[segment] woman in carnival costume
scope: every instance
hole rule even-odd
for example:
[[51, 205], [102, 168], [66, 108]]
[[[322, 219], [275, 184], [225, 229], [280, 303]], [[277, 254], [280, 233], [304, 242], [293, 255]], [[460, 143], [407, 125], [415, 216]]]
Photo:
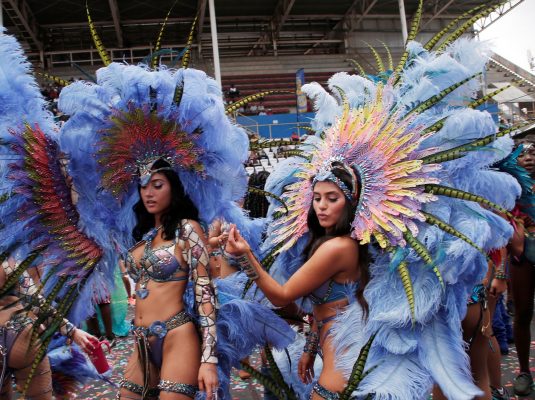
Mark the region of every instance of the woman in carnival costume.
[[235, 255], [240, 256], [239, 263], [250, 279], [254, 279], [256, 284], [273, 304], [280, 307], [285, 306], [306, 295], [310, 297], [314, 305], [315, 329], [310, 333], [304, 350], [309, 356], [308, 360], [300, 362], [300, 377], [307, 383], [313, 375], [312, 368], [319, 345], [322, 349], [323, 367], [319, 380], [314, 387], [314, 393], [325, 398], [329, 393], [341, 391], [345, 386], [345, 378], [335, 367], [335, 354], [328, 332], [338, 312], [348, 305], [347, 297], [361, 284], [356, 294], [362, 307], [367, 308], [362, 293], [368, 278], [367, 264], [361, 259], [366, 258], [366, 248], [360, 248], [357, 242], [349, 237], [351, 221], [357, 201], [359, 188], [355, 173], [349, 167], [338, 161], [332, 160], [313, 180], [313, 200], [308, 212], [307, 223], [311, 238], [305, 250], [307, 261], [284, 286], [280, 285], [260, 266], [247, 243], [234, 228], [230, 231], [227, 250]]
[[[35, 82], [21, 48], [14, 38], [0, 32], [0, 91], [2, 102], [0, 109], [1, 196], [0, 217], [1, 222], [0, 245], [2, 267], [0, 271], [0, 344], [1, 350], [0, 372], [2, 388], [1, 398], [11, 398], [12, 376], [16, 379], [18, 387], [25, 397], [35, 399], [52, 399], [52, 380], [47, 348], [56, 332], [78, 345], [86, 352], [90, 352], [98, 340], [76, 327], [88, 316], [85, 308], [75, 304], [74, 292], [83, 301], [92, 295], [88, 282], [96, 282], [92, 272], [99, 267], [106, 268], [107, 261], [98, 245], [88, 236], [89, 232], [73, 205], [70, 187], [62, 161], [64, 157], [57, 143], [57, 129]], [[76, 345], [68, 354], [79, 356], [78, 368], [88, 364]], [[86, 201], [81, 191], [82, 204]], [[99, 376], [93, 368], [94, 376]]]
[[[283, 200], [285, 208], [273, 202], [270, 211], [271, 220], [263, 250], [268, 256], [259, 263], [247, 250], [247, 245], [235, 229], [231, 233], [227, 250], [243, 256], [242, 261], [257, 284], [270, 300], [281, 303], [330, 287], [324, 298], [337, 297], [343, 283], [357, 281], [366, 244], [372, 260], [370, 267], [371, 279], [364, 289], [364, 296], [369, 308], [367, 314], [362, 302], [349, 298], [349, 304], [338, 311], [326, 329], [320, 329], [321, 346], [327, 360], [335, 359], [334, 366], [326, 365], [312, 393], [313, 399], [366, 398], [371, 395], [376, 399], [425, 399], [436, 382], [449, 399], [472, 399], [481, 393], [471, 380], [460, 324], [467, 310], [466, 300], [473, 286], [482, 280], [487, 270], [487, 252], [505, 246], [514, 232], [511, 225], [494, 210], [511, 218], [509, 212], [520, 193], [520, 186], [511, 175], [488, 168], [511, 153], [513, 143], [508, 134], [515, 129], [498, 132], [490, 114], [474, 109], [497, 93], [490, 93], [482, 99], [474, 100], [488, 56], [486, 45], [466, 39], [456, 40], [475, 21], [493, 10], [480, 6], [457, 19], [425, 44], [414, 42], [423, 7], [420, 1], [406, 49], [397, 68], [390, 62], [387, 70], [375, 49], [379, 73], [376, 77], [367, 76], [361, 68], [361, 76], [336, 73], [329, 81], [330, 94], [316, 83], [303, 85], [303, 91], [315, 101], [316, 115], [311, 124], [317, 134], [305, 142], [295, 156], [279, 164], [268, 179], [266, 189]], [[314, 255], [306, 261], [316, 234], [310, 220], [311, 208], [327, 220], [332, 214], [319, 208], [323, 198], [323, 187], [353, 206], [350, 231], [339, 237], [326, 236]], [[351, 255], [339, 255], [335, 247], [340, 240], [354, 247]], [[353, 256], [347, 275], [340, 274], [339, 259]], [[324, 260], [316, 265], [310, 262], [325, 250]], [[328, 382], [324, 377], [334, 372], [335, 367], [338, 379]], [[260, 263], [281, 283], [277, 283], [261, 268]], [[316, 320], [320, 321], [327, 315], [318, 313]]]
[[[17, 77], [13, 82], [27, 84], [19, 89], [28, 104], [15, 104], [6, 97], [5, 131], [19, 127], [13, 121], [32, 121], [14, 138], [23, 144], [14, 148], [22, 155], [20, 182], [13, 180], [35, 212], [21, 207], [20, 195], [10, 197], [8, 189], [1, 213], [9, 223], [24, 213], [27, 223], [14, 223], [2, 248], [9, 249], [13, 240], [21, 238], [23, 228], [40, 221], [33, 229], [56, 242], [44, 288], [47, 302], [57, 299], [59, 309], [77, 317], [76, 324], [86, 319], [92, 307], [87, 307], [93, 297], [92, 288], [99, 287], [97, 281], [101, 275], [113, 283], [113, 271], [118, 255], [134, 244], [133, 236], [142, 242], [124, 257], [128, 270], [137, 280], [137, 309], [133, 329], [142, 366], [133, 358], [121, 391], [126, 398], [151, 398], [159, 389], [161, 398], [195, 397], [198, 385], [211, 397], [219, 384], [219, 394], [228, 399], [229, 372], [258, 345], [270, 344], [282, 348], [293, 340], [294, 332], [267, 307], [233, 298], [217, 311], [215, 293], [206, 267], [207, 257], [204, 234], [196, 218], [208, 223], [218, 216], [237, 223], [245, 233], [248, 229], [243, 213], [235, 203], [246, 190], [246, 175], [243, 165], [247, 152], [247, 136], [242, 129], [232, 124], [226, 114], [218, 84], [200, 71], [188, 68], [189, 44], [180, 70], [169, 70], [164, 67], [131, 66], [111, 63], [92, 27], [94, 38], [106, 67], [98, 70], [96, 82], [77, 82], [64, 88], [58, 107], [71, 117], [59, 131], [46, 116], [40, 99], [31, 119], [27, 113], [38, 97], [26, 62], [24, 71], [7, 70], [23, 58], [20, 50], [2, 53], [6, 71]], [[65, 177], [59, 173], [59, 148], [69, 156], [68, 170], [80, 195], [77, 205], [73, 207]], [[181, 347], [189, 361], [182, 371], [166, 368]], [[201, 329], [203, 346], [180, 347], [180, 341], [196, 342], [192, 320]], [[154, 202], [154, 197], [168, 183], [172, 193]], [[49, 195], [54, 184], [66, 189], [58, 198]], [[27, 240], [24, 249], [28, 255], [36, 243]], [[153, 207], [171, 202], [169, 209]], [[159, 355], [163, 363], [161, 372], [157, 367]], [[187, 213], [179, 214], [186, 203]], [[96, 266], [103, 274], [92, 273]], [[20, 263], [26, 267], [35, 260]], [[172, 300], [163, 306], [162, 298]], [[159, 306], [155, 311], [145, 305]]]
[[[209, 398], [217, 387], [215, 311], [215, 296], [208, 274], [208, 256], [203, 232], [198, 222], [198, 210], [185, 193], [181, 181], [169, 162], [162, 158], [140, 162], [140, 199], [134, 207], [137, 222], [133, 237], [139, 241], [126, 255], [125, 264], [127, 272], [136, 282], [136, 306], [132, 329], [136, 342], [136, 348], [126, 368], [120, 398], [135, 398], [132, 394], [155, 397], [160, 393], [174, 393], [193, 398], [199, 389], [208, 393]], [[192, 318], [185, 309], [183, 298], [190, 275], [193, 281], [197, 311], [201, 321], [202, 351]], [[181, 360], [181, 364], [176, 364], [177, 359]]]
[[[124, 261], [126, 271], [136, 282], [136, 309], [132, 330], [136, 340], [136, 349], [127, 367], [119, 398], [155, 397], [172, 398], [194, 397], [200, 389], [211, 399], [215, 391], [227, 399], [230, 368], [250, 353], [256, 345], [269, 343], [282, 348], [293, 339], [293, 331], [267, 307], [235, 298], [217, 308], [217, 296], [209, 275], [207, 242], [200, 221], [207, 224], [216, 217], [235, 222], [248, 232], [247, 222], [236, 202], [245, 193], [247, 178], [243, 165], [249, 143], [244, 131], [232, 123], [226, 114], [218, 84], [203, 72], [187, 67], [193, 28], [180, 70], [170, 70], [153, 62], [153, 68], [110, 63], [105, 50], [100, 51], [106, 67], [97, 71], [96, 83], [77, 82], [64, 89], [59, 102], [60, 109], [71, 117], [62, 130], [62, 139], [76, 146], [80, 153], [97, 153], [90, 170], [95, 171], [105, 192], [114, 195], [119, 208], [115, 226], [118, 247], [129, 248], [133, 239], [140, 241], [125, 254]], [[196, 345], [195, 324], [200, 328], [202, 345]], [[175, 363], [178, 358], [183, 359], [179, 368]]]
[[[0, 377], [0, 399], [10, 399], [12, 392], [12, 376], [16, 380], [18, 389], [31, 399], [52, 399], [52, 376], [48, 358], [44, 357], [34, 368], [33, 363], [38, 354], [40, 343], [32, 339], [34, 332], [41, 334], [55, 325], [54, 320], [58, 313], [56, 308], [46, 304], [46, 300], [38, 294], [38, 289], [27, 270], [18, 280], [13, 281], [13, 276], [20, 264], [10, 257], [2, 263], [0, 271], [0, 286], [2, 294], [0, 301], [0, 346], [1, 350]], [[87, 352], [91, 352], [97, 339], [82, 330], [78, 329], [67, 319], [63, 319], [57, 329], [62, 336], [75, 343]], [[35, 325], [38, 320], [42, 322], [44, 328]]]
[[518, 256], [512, 259], [512, 264], [510, 270], [512, 288], [515, 310], [513, 331], [520, 372], [514, 382], [514, 391], [517, 396], [528, 396], [533, 390], [533, 380], [530, 369], [529, 357], [531, 338], [531, 323], [533, 316], [533, 301], [535, 297], [535, 200], [534, 192], [535, 160], [535, 141], [529, 136], [519, 140], [520, 144], [516, 152], [518, 156], [518, 163], [521, 168], [516, 168], [516, 176], [522, 187], [522, 195], [515, 208], [514, 213], [517, 217], [518, 228], [526, 234]]

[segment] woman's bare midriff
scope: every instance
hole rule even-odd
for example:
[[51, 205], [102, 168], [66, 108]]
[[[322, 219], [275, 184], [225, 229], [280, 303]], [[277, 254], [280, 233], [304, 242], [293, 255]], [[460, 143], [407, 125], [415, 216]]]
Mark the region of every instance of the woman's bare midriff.
[[339, 300], [319, 305], [315, 305], [313, 311], [314, 317], [316, 321], [320, 321], [335, 315], [340, 312], [349, 304], [347, 299], [344, 298]]
[[[168, 282], [157, 282], [150, 280], [147, 286], [150, 294], [144, 299], [136, 297], [135, 317], [134, 322], [136, 326], [148, 327], [155, 321], [165, 321], [184, 309], [183, 295], [188, 281]], [[139, 284], [136, 284], [136, 291], [139, 287]]]

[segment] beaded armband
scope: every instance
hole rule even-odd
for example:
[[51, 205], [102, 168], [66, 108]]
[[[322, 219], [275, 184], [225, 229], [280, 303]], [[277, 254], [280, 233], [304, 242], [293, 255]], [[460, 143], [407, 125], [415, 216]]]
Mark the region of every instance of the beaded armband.
[[62, 324], [60, 327], [59, 331], [61, 335], [66, 337], [70, 339], [72, 339], [73, 336], [76, 329], [76, 327], [69, 321], [64, 319]]
[[508, 279], [507, 275], [506, 273], [501, 271], [497, 271], [495, 274], [494, 278], [496, 279], [500, 279], [504, 280]]
[[505, 259], [501, 261], [500, 265], [496, 268], [494, 276], [495, 279], [500, 279], [504, 280], [508, 279], [507, 266], [508, 268], [508, 260], [506, 256]]
[[317, 355], [319, 343], [319, 335], [316, 331], [312, 331], [308, 333], [303, 351], [303, 352], [308, 353], [313, 356]]
[[242, 255], [236, 258], [240, 269], [244, 272], [249, 279], [253, 280], [257, 280], [259, 277], [259, 275], [254, 266], [251, 264], [247, 255]]

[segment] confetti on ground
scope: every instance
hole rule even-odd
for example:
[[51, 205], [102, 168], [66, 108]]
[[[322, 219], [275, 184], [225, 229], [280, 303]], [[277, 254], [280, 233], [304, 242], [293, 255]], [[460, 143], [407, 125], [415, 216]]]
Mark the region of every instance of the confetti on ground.
[[[264, 398], [264, 387], [253, 378], [245, 379], [239, 378], [238, 371], [233, 369], [231, 379], [231, 392], [233, 400], [259, 400]], [[118, 338], [116, 345], [108, 356], [108, 360], [113, 369], [110, 381], [117, 385], [121, 378], [125, 367], [134, 345], [132, 337], [131, 336], [124, 338]], [[109, 383], [98, 381], [86, 385], [78, 392], [77, 396], [70, 399], [105, 400], [113, 400], [117, 392], [117, 388], [113, 387]], [[513, 381], [518, 371], [518, 365], [516, 355], [516, 350], [514, 345], [509, 345], [509, 354], [503, 357], [502, 364], [502, 380], [503, 384], [508, 390], [511, 395], [513, 395]], [[259, 370], [261, 366], [260, 358], [257, 351], [250, 359], [250, 364], [255, 368]], [[535, 390], [527, 397], [517, 398], [513, 396], [510, 398], [521, 400], [535, 399]], [[530, 364], [534, 377], [535, 375], [535, 360], [531, 356]], [[535, 340], [531, 344], [531, 355], [535, 355]], [[532, 325], [532, 332], [535, 332], [535, 319]], [[15, 397], [16, 400], [22, 397]]]

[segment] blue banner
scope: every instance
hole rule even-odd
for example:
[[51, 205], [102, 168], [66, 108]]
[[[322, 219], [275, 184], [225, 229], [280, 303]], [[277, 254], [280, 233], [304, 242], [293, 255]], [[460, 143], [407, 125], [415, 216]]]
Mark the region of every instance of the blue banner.
[[296, 71], [296, 85], [297, 107], [297, 113], [307, 113], [307, 100], [306, 95], [302, 92], [301, 88], [305, 83], [305, 78], [304, 69], [302, 68]]

